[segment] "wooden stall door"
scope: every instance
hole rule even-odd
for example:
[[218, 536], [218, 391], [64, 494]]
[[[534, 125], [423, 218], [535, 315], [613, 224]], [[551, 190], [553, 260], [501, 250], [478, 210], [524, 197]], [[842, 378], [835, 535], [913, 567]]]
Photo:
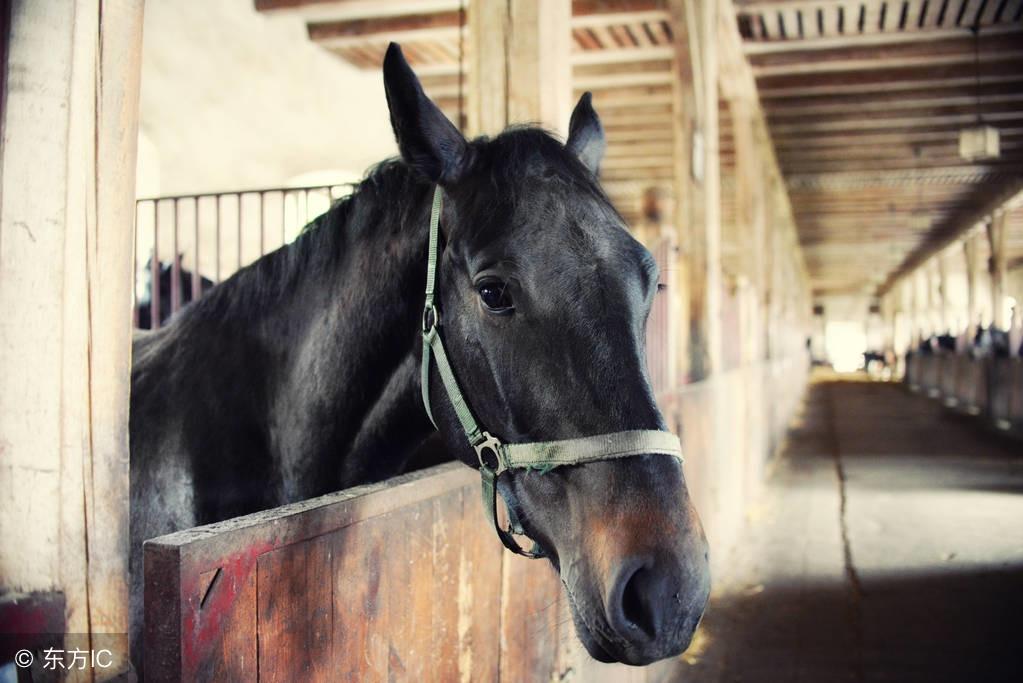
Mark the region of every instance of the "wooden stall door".
[[578, 644], [558, 576], [547, 561], [530, 561], [507, 553], [484, 520], [477, 473], [461, 464], [448, 464], [381, 483], [154, 539], [145, 545], [146, 677], [148, 681], [532, 681], [670, 681], [673, 661], [642, 669], [594, 663]]

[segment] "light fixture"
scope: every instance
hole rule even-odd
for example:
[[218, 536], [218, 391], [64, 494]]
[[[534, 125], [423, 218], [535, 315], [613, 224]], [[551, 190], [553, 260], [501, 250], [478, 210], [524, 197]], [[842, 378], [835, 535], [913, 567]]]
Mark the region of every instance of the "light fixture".
[[981, 112], [980, 78], [979, 71], [979, 25], [976, 20], [971, 28], [974, 37], [975, 57], [975, 85], [977, 126], [960, 129], [959, 137], [959, 156], [968, 161], [975, 161], [998, 158], [1000, 154], [999, 133], [997, 128], [984, 124]]

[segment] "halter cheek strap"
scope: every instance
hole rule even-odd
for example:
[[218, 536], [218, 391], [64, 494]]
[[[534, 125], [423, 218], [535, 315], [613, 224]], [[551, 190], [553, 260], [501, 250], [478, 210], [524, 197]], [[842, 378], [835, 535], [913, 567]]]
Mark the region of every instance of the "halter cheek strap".
[[511, 529], [503, 529], [496, 518], [497, 478], [508, 469], [537, 469], [544, 471], [560, 466], [652, 454], [668, 455], [683, 461], [679, 437], [668, 432], [656, 430], [631, 430], [571, 439], [528, 443], [506, 444], [481, 428], [475, 419], [461, 391], [444, 348], [439, 332], [440, 316], [435, 300], [439, 223], [442, 201], [442, 190], [438, 185], [434, 192], [431, 214], [425, 303], [422, 328], [423, 342], [421, 377], [423, 402], [430, 419], [436, 425], [431, 406], [429, 387], [431, 361], [437, 368], [447, 395], [468, 442], [477, 455], [481, 477], [484, 510], [501, 541], [509, 550], [527, 557], [541, 557], [542, 552], [536, 543], [530, 551], [523, 550], [512, 534], [512, 529], [521, 534], [521, 529], [510, 507]]

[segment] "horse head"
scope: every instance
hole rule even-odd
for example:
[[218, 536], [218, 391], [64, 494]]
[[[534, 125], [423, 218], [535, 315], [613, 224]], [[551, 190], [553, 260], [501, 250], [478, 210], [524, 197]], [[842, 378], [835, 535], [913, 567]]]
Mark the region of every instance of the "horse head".
[[[655, 402], [645, 362], [645, 324], [658, 288], [658, 268], [650, 253], [632, 237], [596, 181], [605, 145], [603, 130], [588, 93], [576, 105], [565, 144], [536, 127], [512, 128], [491, 139], [466, 140], [426, 95], [396, 45], [390, 46], [383, 68], [392, 124], [404, 162], [442, 189], [436, 283], [441, 335], [455, 376], [476, 419], [505, 443], [563, 440], [633, 430], [666, 430], [665, 422]], [[511, 469], [500, 475], [496, 485], [513, 518], [561, 574], [581, 641], [596, 660], [643, 664], [681, 653], [689, 644], [709, 593], [708, 549], [701, 524], [689, 497], [682, 468], [676, 458], [642, 452], [631, 456], [539, 470]], [[453, 454], [476, 468], [480, 464], [435, 366], [427, 379], [434, 419]]]

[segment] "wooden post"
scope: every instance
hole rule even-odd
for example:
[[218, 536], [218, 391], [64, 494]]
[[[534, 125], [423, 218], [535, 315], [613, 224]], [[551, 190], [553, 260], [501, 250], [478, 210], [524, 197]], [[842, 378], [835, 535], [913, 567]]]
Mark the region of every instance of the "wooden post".
[[675, 0], [670, 4], [674, 37], [675, 58], [672, 62], [673, 156], [673, 187], [675, 198], [673, 219], [680, 253], [677, 258], [679, 270], [684, 271], [678, 278], [683, 290], [673, 296], [680, 332], [676, 337], [678, 347], [674, 352], [678, 380], [685, 382], [693, 379], [693, 353], [690, 349], [694, 316], [692, 309], [694, 298], [693, 287], [698, 278], [693, 274], [695, 245], [692, 227], [703, 220], [702, 196], [695, 178], [693, 141], [698, 127], [693, 47], [694, 41], [689, 38], [690, 20], [687, 16], [688, 7], [683, 0]]
[[980, 315], [977, 293], [977, 273], [978, 267], [976, 233], [969, 233], [963, 241], [964, 257], [966, 266], [967, 288], [967, 328], [971, 336], [974, 325], [978, 324]]
[[720, 185], [720, 165], [718, 131], [718, 66], [717, 43], [719, 0], [698, 3], [693, 0], [674, 0], [669, 5], [672, 13], [678, 71], [678, 107], [684, 117], [678, 117], [676, 135], [688, 149], [688, 153], [676, 154], [676, 184], [679, 198], [678, 223], [684, 232], [689, 279], [689, 333], [687, 373], [690, 382], [705, 379], [720, 367], [721, 340]]
[[[748, 94], [741, 94], [728, 99], [732, 123], [735, 164], [735, 180], [734, 197], [738, 230], [747, 259], [748, 275], [754, 286], [760, 323], [762, 327], [766, 287], [765, 277], [766, 225], [765, 215], [764, 166], [758, 150], [763, 143], [759, 138], [752, 104]], [[754, 330], [757, 360], [763, 359], [765, 348], [763, 330]]]
[[469, 77], [469, 102], [468, 127], [470, 135], [496, 134], [512, 123], [537, 123], [551, 130], [566, 133], [572, 105], [571, 66], [571, 4], [569, 0], [495, 0], [486, 2], [474, 2], [469, 5], [470, 40], [473, 47]]
[[1006, 330], [1008, 326], [1008, 321], [1004, 305], [1004, 296], [1007, 266], [1006, 243], [1006, 231], [1005, 227], [1007, 214], [1005, 210], [1000, 209], [993, 212], [991, 218], [986, 225], [990, 251], [989, 270], [991, 281], [992, 325], [1001, 330]]
[[953, 326], [951, 309], [951, 305], [948, 288], [948, 271], [946, 261], [946, 252], [943, 250], [936, 254], [938, 283], [939, 313], [939, 328], [942, 333], [954, 333]]
[[[14, 2], [8, 56], [2, 75], [7, 84], [0, 169], [0, 283], [0, 378], [0, 501], [0, 584], [8, 591], [64, 593], [64, 632], [88, 634], [92, 644], [111, 643], [96, 636], [127, 633], [128, 511], [128, 402], [130, 363], [134, 188], [142, 23], [142, 2], [78, 0], [64, 3]], [[102, 677], [115, 675], [127, 666], [126, 642], [118, 641], [113, 666], [102, 670]]]

